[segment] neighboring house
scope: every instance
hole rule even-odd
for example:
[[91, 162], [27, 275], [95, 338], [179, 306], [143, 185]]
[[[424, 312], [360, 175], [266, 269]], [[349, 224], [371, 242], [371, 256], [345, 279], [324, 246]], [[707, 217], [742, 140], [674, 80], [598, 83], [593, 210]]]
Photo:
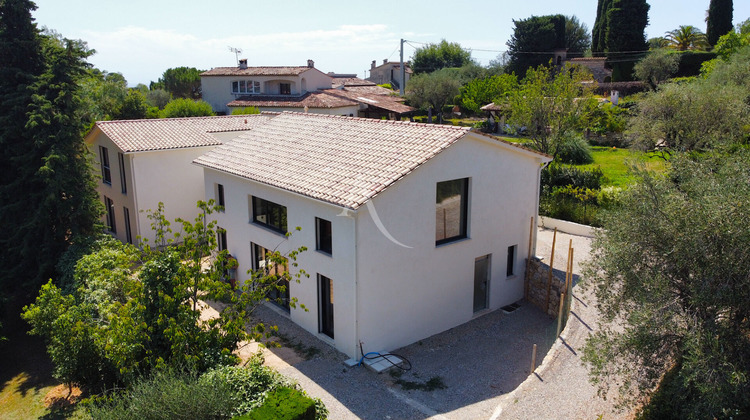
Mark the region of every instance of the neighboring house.
[[536, 221], [541, 168], [551, 157], [459, 127], [299, 113], [284, 113], [197, 158], [194, 162], [204, 169], [206, 199], [223, 197], [226, 209], [215, 217], [225, 231], [220, 241], [239, 262], [238, 273], [266, 267], [264, 256], [270, 249], [286, 252], [306, 245], [297, 262], [310, 276], [275, 296], [286, 300], [294, 296], [310, 310], [279, 307], [291, 320], [353, 358], [359, 355], [360, 343], [365, 351], [389, 351], [456, 326], [524, 297], [524, 268], [529, 249], [534, 250]]
[[233, 116], [111, 121], [99, 121], [84, 139], [97, 161], [96, 171], [100, 176], [97, 188], [106, 210], [103, 220], [109, 232], [123, 242], [136, 243], [139, 235], [152, 241], [154, 237], [146, 210], [156, 210], [159, 202], [165, 203], [165, 216], [171, 221], [178, 217], [193, 219], [197, 214], [196, 202], [205, 198], [203, 187], [203, 170], [190, 163], [196, 158], [242, 131], [246, 131], [274, 116], [271, 114]]
[[611, 82], [612, 70], [605, 67], [607, 58], [605, 57], [578, 57], [567, 60], [568, 63], [585, 67], [591, 72], [595, 81], [599, 83], [607, 83]]
[[[370, 75], [366, 80], [373, 82], [376, 84], [391, 84], [394, 89], [400, 89], [401, 83], [401, 66], [400, 62], [390, 62], [386, 58], [380, 66], [376, 66], [376, 62], [374, 59], [371, 64]], [[409, 64], [405, 63], [405, 79], [407, 84], [408, 82], [413, 73], [413, 72]]]
[[[308, 60], [307, 66], [266, 67], [247, 67], [247, 59], [241, 59], [238, 67], [218, 67], [202, 73], [201, 80], [203, 100], [210, 104], [216, 113], [230, 113], [228, 104], [233, 101], [245, 99], [263, 102], [276, 102], [280, 103], [297, 102], [311, 92], [331, 88], [332, 78], [328, 75], [314, 68], [314, 61]], [[284, 106], [269, 105], [262, 110], [275, 111], [284, 110]], [[333, 104], [334, 109], [341, 106]]]

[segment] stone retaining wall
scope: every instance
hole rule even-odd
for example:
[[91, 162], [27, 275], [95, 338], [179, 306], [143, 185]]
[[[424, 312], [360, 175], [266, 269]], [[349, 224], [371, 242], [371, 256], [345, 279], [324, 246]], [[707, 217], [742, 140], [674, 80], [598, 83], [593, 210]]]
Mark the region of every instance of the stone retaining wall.
[[534, 257], [527, 261], [528, 266], [528, 270], [526, 278], [526, 300], [544, 311], [550, 316], [554, 318], [558, 316], [561, 294], [564, 290], [565, 284], [564, 272], [553, 273], [548, 304], [545, 309], [549, 277], [549, 265], [542, 263], [539, 258]]

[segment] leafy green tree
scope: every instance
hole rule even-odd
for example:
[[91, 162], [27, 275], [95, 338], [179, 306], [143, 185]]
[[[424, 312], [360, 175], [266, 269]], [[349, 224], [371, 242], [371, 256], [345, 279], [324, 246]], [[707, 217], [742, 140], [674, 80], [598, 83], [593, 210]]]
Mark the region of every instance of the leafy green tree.
[[518, 87], [518, 81], [515, 75], [504, 74], [475, 79], [460, 88], [460, 94], [459, 101], [462, 108], [473, 113], [479, 113], [481, 107], [485, 105], [503, 100], [512, 91]]
[[175, 99], [169, 102], [160, 113], [160, 118], [194, 117], [201, 116], [210, 116], [214, 115], [213, 110], [207, 102], [201, 100], [197, 101], [182, 98], [180, 99]]
[[161, 110], [170, 102], [171, 98], [170, 93], [162, 89], [150, 89], [146, 95], [146, 99], [149, 106], [156, 107]]
[[678, 54], [671, 53], [664, 49], [660, 49], [649, 52], [641, 61], [635, 64], [634, 71], [635, 78], [649, 84], [654, 91], [658, 85], [666, 81], [678, 71], [680, 58]]
[[569, 56], [582, 56], [585, 52], [591, 48], [591, 37], [587, 25], [579, 20], [576, 16], [565, 16], [565, 47]]
[[604, 52], [606, 51], [606, 33], [608, 24], [607, 21], [607, 13], [611, 6], [612, 0], [598, 0], [595, 22], [592, 33], [592, 52], [594, 56], [604, 56]]
[[250, 106], [248, 107], [236, 108], [232, 109], [231, 115], [243, 115], [256, 114], [260, 114], [260, 110], [256, 107]]
[[549, 64], [554, 57], [554, 49], [565, 48], [565, 34], [566, 18], [562, 15], [549, 15], [547, 16], [533, 16], [529, 18], [520, 20], [514, 20], [514, 31], [507, 43], [509, 60], [506, 69], [507, 73], [515, 73], [521, 77], [525, 76], [527, 69]]
[[705, 50], [709, 45], [707, 41], [706, 35], [702, 33], [699, 29], [691, 25], [682, 25], [678, 28], [667, 32], [665, 37], [668, 43], [667, 47], [670, 48], [682, 51], [691, 50]]
[[146, 118], [148, 106], [145, 96], [141, 92], [140, 90], [134, 89], [130, 89], [127, 94], [114, 117], [114, 119], [121, 120], [141, 119]]
[[201, 90], [200, 70], [192, 67], [179, 67], [167, 69], [158, 82], [158, 86], [171, 94], [173, 98], [201, 99], [202, 95]]
[[[295, 274], [285, 270], [254, 272], [237, 294], [225, 280], [227, 270], [236, 266], [226, 251], [216, 251], [216, 223], [210, 216], [216, 209], [211, 201], [198, 203], [199, 214], [194, 221], [176, 220], [182, 230], [173, 234], [169, 222], [164, 219], [162, 205], [149, 215], [156, 233], [155, 244], [144, 242], [142, 250], [114, 241], [99, 242], [92, 252], [79, 259], [75, 271], [75, 285], [68, 294], [50, 282], [43, 287], [35, 303], [24, 308], [23, 316], [32, 326], [31, 333], [45, 337], [57, 377], [67, 383], [77, 382], [92, 392], [99, 392], [121, 384], [127, 385], [156, 369], [166, 368], [202, 372], [213, 367], [234, 364], [237, 358], [232, 354], [241, 340], [262, 338], [271, 329], [259, 324], [246, 332], [247, 318], [257, 306], [266, 301], [271, 290], [279, 290], [291, 281], [298, 281], [308, 275], [300, 268]], [[278, 252], [267, 253], [267, 266], [296, 267], [296, 256], [305, 250], [303, 246], [284, 255]], [[227, 304], [216, 319], [200, 320], [201, 300], [223, 301]], [[293, 298], [289, 306], [305, 308]]]
[[750, 151], [741, 147], [730, 154], [711, 153], [695, 160], [684, 153], [672, 158], [667, 176], [637, 171], [637, 183], [623, 193], [620, 206], [605, 218], [604, 232], [594, 240], [591, 264], [584, 271], [587, 285], [594, 291], [602, 321], [586, 343], [583, 360], [588, 364], [592, 380], [604, 394], [612, 390], [606, 385], [617, 382], [624, 405], [634, 406], [660, 385], [645, 418], [671, 419], [746, 418], [750, 412], [750, 295], [750, 278], [746, 269], [750, 264], [750, 232], [742, 222], [750, 218]]
[[706, 38], [709, 45], [715, 45], [721, 36], [726, 34], [733, 29], [732, 21], [733, 21], [733, 0], [711, 0], [707, 14], [706, 22], [707, 22]]
[[85, 117], [90, 124], [96, 121], [118, 119], [117, 117], [128, 93], [127, 82], [121, 74], [91, 69], [86, 77], [80, 82], [81, 90], [81, 97], [86, 113]]
[[412, 77], [407, 84], [406, 89], [406, 97], [409, 102], [415, 106], [425, 109], [430, 109], [437, 113], [439, 121], [442, 121], [442, 108], [451, 101], [459, 94], [460, 84], [453, 74], [448, 68], [425, 74], [419, 74]]
[[584, 116], [596, 103], [592, 96], [591, 88], [581, 82], [590, 78], [590, 74], [580, 67], [566, 65], [555, 75], [552, 70], [543, 66], [529, 70], [519, 89], [515, 90], [510, 97], [511, 113], [509, 123], [518, 127], [525, 127], [532, 146], [538, 151], [555, 156], [559, 153], [567, 133], [581, 128]]
[[69, 246], [80, 238], [96, 231], [101, 210], [88, 160], [88, 151], [82, 139], [85, 122], [81, 107], [78, 84], [85, 75], [89, 64], [85, 61], [90, 53], [84, 43], [38, 34], [29, 12], [35, 8], [32, 2], [15, 0], [0, 2], [0, 36], [3, 59], [0, 65], [3, 80], [0, 84], [0, 95], [7, 113], [3, 112], [0, 136], [4, 168], [0, 188], [0, 217], [8, 227], [0, 236], [0, 244], [3, 248], [1, 282], [3, 286], [27, 286], [28, 291], [35, 290], [47, 279], [54, 275], [56, 262]]
[[461, 67], [472, 61], [470, 51], [463, 48], [457, 43], [450, 43], [443, 39], [439, 44], [428, 44], [416, 50], [412, 58], [412, 67], [415, 74], [426, 73], [430, 73], [445, 68], [454, 68]]

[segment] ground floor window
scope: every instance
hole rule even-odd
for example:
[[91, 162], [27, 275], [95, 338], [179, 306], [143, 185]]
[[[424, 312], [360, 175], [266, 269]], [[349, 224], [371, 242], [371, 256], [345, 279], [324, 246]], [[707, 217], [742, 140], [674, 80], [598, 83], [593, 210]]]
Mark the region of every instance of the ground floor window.
[[127, 207], [123, 207], [124, 219], [126, 237], [127, 243], [131, 244], [133, 243], [132, 238], [131, 226], [130, 219], [129, 210]]
[[268, 279], [262, 283], [254, 278], [257, 287], [267, 287], [268, 291], [265, 296], [273, 303], [288, 312], [290, 311], [290, 295], [288, 275], [288, 264], [285, 259], [283, 264], [277, 264], [270, 261], [268, 256], [273, 252], [255, 243], [251, 243], [253, 258], [253, 270], [258, 271], [260, 276], [264, 276]]
[[334, 329], [333, 306], [334, 300], [332, 280], [325, 276], [318, 274], [318, 292], [319, 332], [324, 334], [331, 338], [334, 338]]
[[104, 196], [104, 202], [106, 209], [106, 220], [107, 228], [111, 233], [116, 233], [115, 211], [114, 206], [113, 200], [106, 196]]

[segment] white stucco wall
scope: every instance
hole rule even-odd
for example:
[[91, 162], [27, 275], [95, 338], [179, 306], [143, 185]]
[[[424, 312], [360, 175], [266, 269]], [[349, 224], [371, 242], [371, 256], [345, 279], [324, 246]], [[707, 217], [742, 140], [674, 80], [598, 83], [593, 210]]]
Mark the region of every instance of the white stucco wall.
[[[124, 208], [128, 208], [130, 214], [131, 234], [134, 243], [138, 232], [136, 221], [138, 212], [136, 206], [131, 163], [131, 156], [123, 154], [127, 192], [122, 194], [120, 166], [118, 155], [121, 151], [106, 135], [99, 133], [88, 147], [94, 157], [94, 165], [92, 169], [95, 175], [100, 202], [104, 203], [104, 196], [112, 199], [114, 206], [116, 231], [113, 235], [124, 243], [127, 239], [126, 230]], [[107, 147], [110, 165], [111, 185], [102, 181], [99, 146]], [[101, 215], [101, 222], [106, 224], [106, 215]]]
[[198, 214], [196, 202], [205, 198], [203, 175], [202, 169], [191, 164], [193, 160], [215, 146], [197, 148], [175, 149], [147, 152], [141, 152], [130, 154], [134, 176], [135, 204], [139, 211], [132, 215], [137, 217], [138, 228], [141, 236], [153, 242], [154, 236], [150, 221], [147, 216], [146, 210], [156, 210], [159, 202], [164, 202], [164, 214], [171, 223], [173, 232], [179, 232], [180, 226], [173, 221], [179, 217], [192, 221]]
[[[386, 351], [395, 349], [469, 321], [475, 316], [517, 301], [523, 297], [523, 277], [524, 261], [528, 253], [530, 218], [536, 216], [537, 175], [541, 162], [509, 146], [492, 144], [487, 140], [470, 135], [449, 148], [392, 186], [372, 201], [383, 225], [397, 241], [412, 248], [405, 248], [390, 241], [375, 224], [368, 208], [359, 213], [357, 237], [358, 269], [358, 301], [359, 339], [364, 343], [365, 351]], [[469, 203], [468, 238], [435, 246], [435, 199], [437, 182], [469, 177]], [[476, 315], [473, 311], [475, 258], [491, 254], [489, 294], [489, 309]], [[507, 249], [516, 244], [515, 276], [506, 277]]]
[[[218, 225], [227, 230], [227, 250], [239, 261], [238, 282], [249, 279], [248, 271], [252, 268], [251, 242], [269, 249], [286, 253], [301, 246], [307, 247], [307, 251], [301, 253], [297, 261], [300, 269], [306, 270], [310, 277], [290, 285], [290, 295], [308, 308], [307, 312], [300, 308], [290, 310], [289, 316], [296, 323], [344, 353], [355, 354], [354, 342], [356, 324], [354, 315], [355, 275], [354, 217], [341, 216], [341, 208], [330, 204], [296, 195], [286, 191], [210, 169], [205, 169], [205, 199], [215, 199], [216, 183], [224, 185], [225, 211], [215, 215]], [[281, 234], [251, 222], [250, 196], [255, 196], [287, 207], [287, 228], [294, 233], [288, 238]], [[333, 280], [334, 304], [334, 340], [318, 332], [318, 315], [317, 273]], [[333, 247], [331, 256], [316, 250], [315, 217], [329, 220], [332, 225]], [[297, 271], [290, 266], [292, 273]]]

